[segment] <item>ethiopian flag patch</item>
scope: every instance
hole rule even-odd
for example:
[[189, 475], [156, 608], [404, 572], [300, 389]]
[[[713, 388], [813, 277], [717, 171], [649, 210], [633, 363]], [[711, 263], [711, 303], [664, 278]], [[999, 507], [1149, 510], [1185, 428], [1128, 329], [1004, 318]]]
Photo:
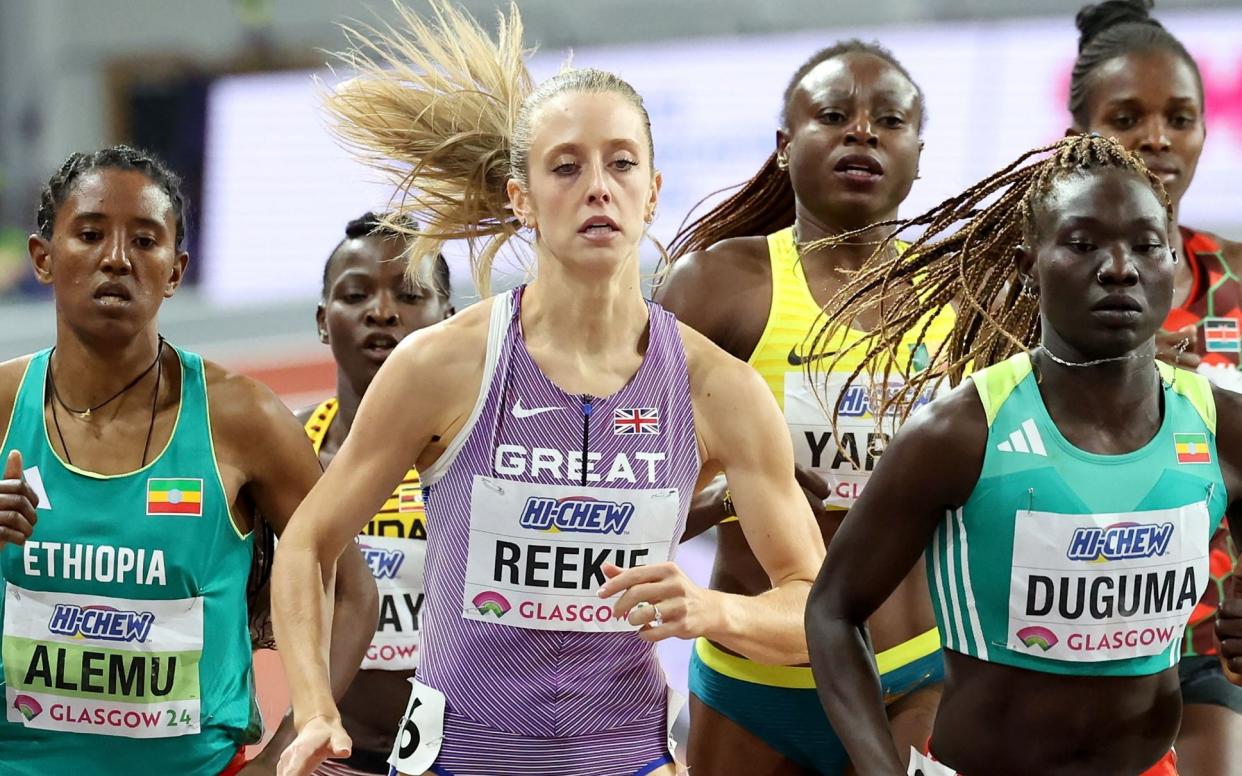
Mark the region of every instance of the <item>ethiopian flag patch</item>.
[[1174, 441], [1177, 464], [1206, 464], [1211, 463], [1211, 456], [1206, 433], [1174, 433]]
[[202, 516], [203, 479], [194, 478], [149, 478], [147, 484], [147, 515], [169, 515]]

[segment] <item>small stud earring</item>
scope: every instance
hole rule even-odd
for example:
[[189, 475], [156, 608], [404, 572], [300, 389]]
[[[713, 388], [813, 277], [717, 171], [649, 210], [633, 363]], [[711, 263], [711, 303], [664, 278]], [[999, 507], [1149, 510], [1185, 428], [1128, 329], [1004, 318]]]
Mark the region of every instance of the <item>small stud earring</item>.
[[776, 158], [776, 164], [779, 170], [786, 171], [789, 169], [789, 162], [787, 152], [780, 152]]

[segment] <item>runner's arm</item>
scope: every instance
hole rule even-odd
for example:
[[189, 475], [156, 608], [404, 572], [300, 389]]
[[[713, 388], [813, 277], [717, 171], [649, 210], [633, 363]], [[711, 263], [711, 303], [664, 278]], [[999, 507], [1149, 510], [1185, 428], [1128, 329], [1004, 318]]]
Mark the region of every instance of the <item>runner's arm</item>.
[[[1219, 388], [1213, 388], [1217, 412], [1217, 425], [1216, 438], [1222, 473], [1225, 481], [1229, 502], [1226, 513], [1232, 538], [1236, 547], [1242, 547], [1242, 395]], [[1235, 567], [1233, 575], [1225, 585], [1226, 598], [1220, 604], [1215, 631], [1220, 643], [1220, 658], [1227, 677], [1235, 684], [1242, 685], [1242, 584]]]
[[[707, 250], [689, 253], [676, 260], [653, 291], [654, 301], [676, 316], [680, 322], [692, 328], [732, 355], [743, 360], [749, 358], [762, 333], [768, 305], [756, 301], [765, 279], [756, 273], [755, 268], [764, 269], [767, 255], [757, 256], [744, 249], [748, 240], [727, 240]], [[724, 478], [715, 478], [696, 494], [692, 500], [682, 541], [688, 541], [731, 517], [723, 498], [729, 487]], [[744, 299], [733, 298], [741, 291], [746, 291]]]
[[752, 551], [771, 580], [772, 589], [755, 597], [719, 593], [720, 618], [713, 628], [702, 635], [758, 662], [785, 664], [806, 662], [807, 648], [802, 616], [815, 571], [825, 555], [821, 532], [795, 475], [792, 445], [777, 404], [758, 373], [739, 361], [721, 356], [695, 392], [695, 413], [705, 460], [718, 465], [728, 479], [740, 526]]
[[[326, 605], [331, 588], [333, 562], [388, 498], [413, 461], [418, 461], [431, 440], [443, 436], [450, 421], [465, 415], [473, 404], [482, 371], [485, 327], [476, 327], [481, 335], [466, 342], [459, 334], [473, 316], [463, 314], [443, 324], [416, 332], [402, 341], [378, 373], [366, 393], [347, 438], [326, 471], [297, 510], [280, 543], [273, 572], [273, 622], [291, 692], [298, 730], [314, 717], [339, 726], [339, 714], [329, 689], [326, 641], [331, 617]], [[364, 630], [368, 639], [374, 631], [374, 618]]]
[[916, 414], [895, 434], [858, 501], [852, 506], [833, 540], [806, 607], [806, 627], [812, 667], [820, 700], [851, 758], [862, 773], [905, 774], [890, 732], [875, 661], [864, 631], [868, 618], [883, 604], [915, 565], [948, 506], [965, 502], [979, 475], [986, 438], [986, 420], [972, 384], [967, 384]]
[[[225, 374], [211, 382], [213, 426], [219, 433], [218, 449], [245, 469], [244, 493], [254, 507], [255, 519], [264, 519], [278, 537], [283, 535], [296, 509], [319, 478], [322, 470], [300, 424], [269, 389], [247, 378]], [[330, 683], [333, 696], [338, 699], [346, 692], [364, 656], [378, 616], [378, 599], [374, 581], [356, 546], [348, 544], [336, 562], [334, 602], [330, 648]], [[286, 715], [276, 732], [257, 759], [274, 767], [282, 750], [294, 738], [292, 715]], [[260, 447], [253, 444], [255, 438], [264, 440]]]

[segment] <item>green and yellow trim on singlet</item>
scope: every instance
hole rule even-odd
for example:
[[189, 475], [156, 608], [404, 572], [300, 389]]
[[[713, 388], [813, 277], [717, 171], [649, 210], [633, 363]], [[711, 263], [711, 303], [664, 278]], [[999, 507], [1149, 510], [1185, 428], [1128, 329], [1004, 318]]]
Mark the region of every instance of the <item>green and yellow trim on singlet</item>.
[[[390, 536], [401, 538], [426, 539], [426, 519], [420, 478], [416, 468], [410, 468], [389, 498], [361, 533], [370, 536]], [[319, 404], [303, 426], [318, 456], [327, 433], [339, 410], [339, 401], [334, 396]]]
[[[762, 664], [724, 651], [701, 636], [695, 643], [695, 651], [699, 659], [714, 671], [736, 680], [789, 689], [816, 689], [809, 667]], [[940, 649], [940, 637], [937, 629], [933, 628], [917, 637], [877, 654], [875, 663], [887, 696], [900, 697], [900, 681], [886, 681], [886, 675], [899, 680], [903, 668], [934, 654]]]

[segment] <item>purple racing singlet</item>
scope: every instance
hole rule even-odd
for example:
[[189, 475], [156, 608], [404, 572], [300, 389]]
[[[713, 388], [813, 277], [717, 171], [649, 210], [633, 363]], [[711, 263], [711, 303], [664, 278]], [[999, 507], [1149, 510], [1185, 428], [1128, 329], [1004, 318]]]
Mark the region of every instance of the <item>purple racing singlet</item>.
[[543, 375], [526, 350], [520, 325], [522, 287], [494, 301], [483, 383], [471, 417], [438, 462], [423, 473], [429, 530], [425, 575], [427, 601], [422, 615], [424, 647], [417, 681], [444, 695], [443, 739], [432, 770], [444, 774], [631, 775], [668, 761], [668, 693], [654, 646], [639, 639], [633, 626], [613, 619], [612, 601], [597, 598], [605, 562], [628, 568], [673, 559], [700, 469], [684, 349], [674, 316], [649, 303], [649, 343], [642, 364], [630, 383], [606, 398], [568, 395]]

